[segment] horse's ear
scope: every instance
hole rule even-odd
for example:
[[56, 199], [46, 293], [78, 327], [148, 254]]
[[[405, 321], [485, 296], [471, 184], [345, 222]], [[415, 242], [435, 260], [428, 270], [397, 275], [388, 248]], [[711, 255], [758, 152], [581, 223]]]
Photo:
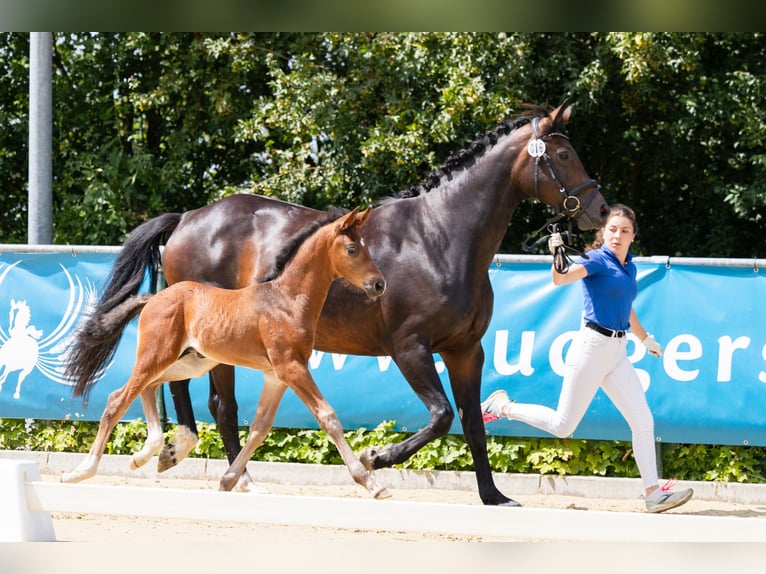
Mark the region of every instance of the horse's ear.
[[366, 222], [370, 215], [372, 211], [372, 209], [368, 207], [363, 211], [357, 213], [355, 221], [356, 226], [360, 227]]
[[339, 221], [339, 231], [343, 232], [351, 228], [352, 226], [357, 225], [357, 217], [359, 213], [359, 207], [356, 207], [351, 211], [343, 216]]
[[552, 112], [553, 120], [553, 126], [564, 126], [569, 120], [572, 112], [573, 104], [570, 104], [568, 98], [564, 98], [561, 104]]

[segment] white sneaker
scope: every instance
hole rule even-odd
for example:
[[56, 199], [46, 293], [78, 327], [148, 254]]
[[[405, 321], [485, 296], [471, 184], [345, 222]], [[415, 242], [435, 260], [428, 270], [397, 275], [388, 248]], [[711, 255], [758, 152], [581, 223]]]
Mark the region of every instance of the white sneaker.
[[481, 403], [482, 416], [485, 423], [497, 420], [505, 417], [503, 410], [505, 406], [511, 403], [505, 390], [501, 389], [491, 393], [487, 399]]
[[692, 498], [693, 493], [693, 489], [686, 489], [677, 491], [665, 490], [659, 488], [646, 498], [646, 506], [647, 512], [654, 513], [659, 513], [679, 506], [685, 503]]

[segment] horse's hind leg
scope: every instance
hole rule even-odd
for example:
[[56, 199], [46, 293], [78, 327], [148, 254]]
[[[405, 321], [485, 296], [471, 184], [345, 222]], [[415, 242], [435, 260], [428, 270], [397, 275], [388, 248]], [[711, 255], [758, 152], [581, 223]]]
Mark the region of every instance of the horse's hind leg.
[[131, 470], [134, 470], [146, 464], [155, 454], [161, 450], [164, 444], [164, 438], [162, 426], [157, 406], [157, 392], [162, 387], [153, 385], [144, 389], [140, 396], [147, 423], [147, 438], [142, 449], [138, 452], [133, 454], [131, 461]]
[[[230, 464], [234, 462], [242, 447], [239, 437], [238, 416], [238, 407], [235, 395], [235, 370], [232, 365], [220, 364], [210, 371], [210, 391], [208, 405], [209, 409], [215, 420]], [[245, 468], [236, 487], [237, 491], [254, 492], [262, 492], [264, 491], [255, 485]], [[264, 384], [271, 384], [265, 380], [269, 377], [274, 377], [273, 372], [268, 372], [264, 374]]]
[[137, 394], [131, 390], [130, 382], [120, 389], [112, 392], [109, 396], [103, 413], [100, 422], [96, 437], [87, 456], [73, 471], [61, 474], [61, 482], [78, 482], [95, 475], [108, 439], [115, 426], [126, 412]]
[[185, 458], [198, 442], [198, 432], [189, 392], [189, 379], [181, 381], [174, 381], [169, 383], [172, 398], [176, 411], [178, 421], [175, 435], [168, 444], [164, 446], [159, 456], [157, 467], [158, 472], [163, 472], [175, 466]]
[[241, 489], [241, 485], [237, 484], [246, 472], [246, 466], [256, 449], [262, 444], [271, 428], [279, 405], [287, 387], [277, 379], [273, 372], [264, 373], [264, 385], [256, 408], [256, 412], [245, 444], [232, 462], [220, 481], [220, 490], [229, 491], [237, 485], [237, 490]]
[[376, 498], [386, 498], [390, 496], [387, 490], [377, 482], [371, 472], [366, 468], [355, 454], [346, 440], [342, 426], [336, 413], [322, 395], [307, 369], [305, 369], [304, 375], [291, 386], [296, 393], [313, 414], [322, 429], [328, 434], [338, 450], [354, 481], [366, 488]]

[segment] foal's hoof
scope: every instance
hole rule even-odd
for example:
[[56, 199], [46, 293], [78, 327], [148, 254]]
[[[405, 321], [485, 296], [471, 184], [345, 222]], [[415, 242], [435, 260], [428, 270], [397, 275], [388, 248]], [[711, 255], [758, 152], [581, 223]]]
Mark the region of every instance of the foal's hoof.
[[384, 487], [378, 487], [377, 489], [372, 492], [374, 498], [377, 499], [386, 499], [391, 497], [391, 495], [388, 490]]

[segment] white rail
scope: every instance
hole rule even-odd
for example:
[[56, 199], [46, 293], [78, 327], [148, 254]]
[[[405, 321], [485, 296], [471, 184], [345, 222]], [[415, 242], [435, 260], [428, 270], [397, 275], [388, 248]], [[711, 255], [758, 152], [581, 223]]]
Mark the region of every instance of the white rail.
[[0, 541], [51, 541], [56, 539], [50, 512], [67, 512], [241, 522], [401, 532], [424, 532], [459, 535], [468, 535], [515, 540], [650, 542], [660, 541], [766, 542], [766, 520], [751, 518], [683, 515], [679, 514], [655, 515], [636, 513], [526, 508], [502, 508], [477, 505], [426, 503], [383, 500], [264, 494], [244, 494], [197, 490], [70, 484], [41, 481], [37, 462], [0, 459]]

